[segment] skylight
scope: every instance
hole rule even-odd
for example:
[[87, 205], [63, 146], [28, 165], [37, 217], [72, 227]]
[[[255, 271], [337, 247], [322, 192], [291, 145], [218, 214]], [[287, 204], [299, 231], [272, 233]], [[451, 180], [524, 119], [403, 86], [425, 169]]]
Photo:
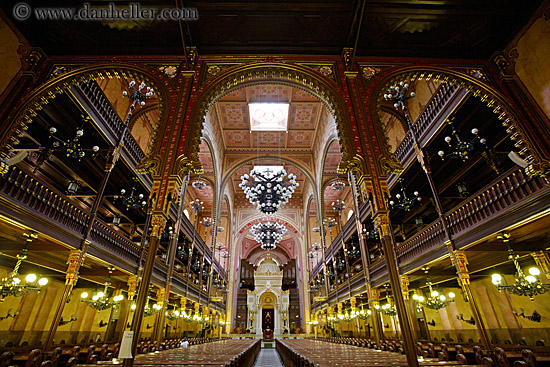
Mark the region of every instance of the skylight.
[[250, 127], [252, 131], [286, 131], [287, 129], [289, 105], [288, 103], [249, 103]]

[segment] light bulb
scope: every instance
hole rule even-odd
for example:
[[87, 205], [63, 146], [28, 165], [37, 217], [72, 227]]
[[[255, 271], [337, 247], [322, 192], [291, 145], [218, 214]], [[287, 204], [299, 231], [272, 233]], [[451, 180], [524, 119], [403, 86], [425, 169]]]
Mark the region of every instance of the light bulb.
[[82, 292], [81, 294], [81, 298], [84, 299], [88, 297], [90, 295], [86, 292]]
[[442, 301], [445, 301], [446, 299], [445, 295], [442, 295], [438, 298]]
[[526, 279], [529, 283], [533, 283], [537, 281], [537, 280], [534, 276], [530, 275], [526, 277]]
[[48, 281], [48, 279], [46, 278], [42, 278], [40, 279], [39, 279], [38, 283], [40, 286], [44, 286], [47, 285]]
[[540, 271], [539, 269], [535, 267], [531, 267], [529, 270], [529, 274], [533, 276], [536, 276], [540, 275]]
[[36, 281], [37, 277], [36, 275], [31, 273], [32, 274], [28, 274], [25, 279], [27, 283], [32, 283]]
[[96, 301], [100, 298], [96, 295], [94, 295], [92, 298], [93, 301]]
[[419, 302], [424, 302], [425, 301], [425, 297], [421, 296], [419, 296], [418, 299]]
[[103, 292], [99, 292], [98, 291], [97, 296], [100, 298], [104, 297], [104, 293]]
[[439, 293], [438, 292], [434, 290], [434, 291], [431, 292], [431, 296], [434, 297], [438, 297], [439, 295]]
[[13, 284], [16, 285], [20, 283], [22, 281], [18, 278], [13, 278], [12, 281]]
[[492, 283], [496, 285], [499, 285], [502, 281], [502, 276], [499, 274], [493, 274], [492, 277]]
[[449, 292], [448, 294], [449, 298], [455, 298], [455, 294], [453, 292]]
[[418, 300], [419, 298], [420, 297], [416, 294], [413, 294], [412, 298], [414, 299], [412, 300]]
[[135, 310], [136, 308], [136, 304], [132, 304], [131, 307], [132, 310]]

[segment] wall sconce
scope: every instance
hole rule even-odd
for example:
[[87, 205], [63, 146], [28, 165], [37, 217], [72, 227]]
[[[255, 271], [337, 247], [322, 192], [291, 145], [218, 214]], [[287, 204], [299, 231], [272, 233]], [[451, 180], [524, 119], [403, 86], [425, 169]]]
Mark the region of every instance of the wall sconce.
[[103, 321], [102, 319], [99, 324], [99, 327], [102, 328], [108, 325], [108, 323]]
[[434, 320], [433, 321], [433, 318], [431, 322], [427, 321], [426, 324], [431, 326], [434, 327], [435, 327], [436, 324]]
[[71, 181], [70, 181], [67, 188], [66, 193], [70, 195], [75, 195], [81, 186], [79, 181], [73, 180]]
[[10, 308], [7, 313], [6, 316], [2, 316], [0, 317], [0, 321], [12, 317], [10, 318], [15, 318], [19, 313], [19, 311], [13, 312], [13, 309]]
[[476, 323], [476, 322], [472, 315], [470, 319], [465, 319], [463, 318], [463, 314], [460, 314], [456, 316], [457, 318], [458, 319], [472, 325], [475, 325]]
[[115, 215], [113, 218], [112, 223], [115, 226], [119, 226], [121, 221], [121, 217], [119, 215]]
[[61, 326], [68, 324], [77, 320], [78, 320], [78, 317], [76, 317], [73, 315], [71, 315], [71, 319], [67, 321], [63, 320], [63, 317], [61, 317], [61, 318], [58, 325]]
[[535, 310], [532, 315], [525, 315], [524, 310], [523, 308], [519, 308], [519, 314], [517, 311], [513, 310], [513, 312], [516, 316], [525, 318], [531, 321], [540, 323], [541, 321], [541, 315]]

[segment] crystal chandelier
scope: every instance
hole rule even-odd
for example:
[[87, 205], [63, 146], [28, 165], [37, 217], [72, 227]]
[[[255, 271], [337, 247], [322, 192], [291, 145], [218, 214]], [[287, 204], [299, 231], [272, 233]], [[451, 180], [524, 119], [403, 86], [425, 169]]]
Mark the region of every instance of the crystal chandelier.
[[257, 242], [261, 243], [261, 248], [267, 250], [272, 250], [276, 248], [276, 244], [280, 242], [287, 231], [287, 229], [285, 225], [275, 222], [263, 222], [255, 224], [251, 227], [250, 231], [254, 237]]
[[[458, 158], [465, 162], [468, 160], [468, 155], [475, 147], [476, 142], [485, 145], [487, 139], [479, 137], [479, 130], [476, 128], [472, 128], [471, 133], [475, 136], [469, 143], [461, 139], [451, 120], [447, 120], [452, 129], [452, 135], [457, 140], [456, 146], [452, 152], [446, 153], [442, 150], [437, 153], [443, 161], [445, 157], [450, 158]], [[453, 149], [452, 144], [452, 140], [451, 136], [446, 136], [444, 140], [448, 144], [449, 148]]]
[[114, 268], [109, 268], [109, 274], [106, 282], [104, 286], [104, 290], [100, 291], [93, 295], [91, 299], [87, 299], [90, 295], [86, 292], [81, 293], [81, 302], [85, 303], [90, 307], [100, 311], [108, 309], [114, 306], [119, 304], [124, 298], [122, 294], [114, 297], [111, 302], [109, 301], [108, 292], [108, 288], [110, 284], [110, 278]]
[[499, 274], [492, 274], [492, 281], [499, 291], [504, 290], [512, 294], [520, 296], [528, 296], [532, 302], [535, 296], [546, 293], [550, 288], [550, 284], [544, 283], [537, 277], [540, 275], [540, 270], [535, 267], [531, 267], [528, 271], [530, 275], [525, 275], [519, 264], [519, 255], [516, 255], [509, 244], [509, 234], [503, 234], [496, 237], [503, 240], [507, 247], [509, 255], [509, 259], [511, 259], [516, 269], [515, 279], [515, 283], [510, 285], [502, 284], [505, 279]]
[[346, 184], [344, 182], [337, 179], [338, 180], [334, 181], [331, 185], [331, 188], [335, 191], [341, 191], [345, 188]]
[[293, 173], [288, 174], [284, 168], [277, 172], [275, 172], [268, 168], [262, 172], [258, 170], [254, 169], [248, 174], [241, 176], [242, 181], [239, 185], [244, 191], [248, 200], [260, 210], [263, 214], [273, 214], [283, 205], [287, 203], [296, 189], [300, 185], [296, 181], [296, 177]]
[[[5, 297], [12, 296], [19, 297], [35, 291], [40, 291], [42, 287], [48, 283], [48, 278], [40, 278], [35, 274], [31, 273], [26, 276], [24, 283], [21, 280], [19, 273], [19, 269], [22, 263], [27, 257], [27, 248], [24, 248], [21, 254], [17, 254], [17, 262], [13, 270], [2, 279], [0, 285], [0, 302], [3, 302]], [[28, 235], [28, 237], [33, 239], [28, 239], [27, 243], [38, 236], [35, 235]]]
[[390, 208], [398, 208], [403, 210], [408, 211], [413, 207], [415, 203], [421, 201], [421, 197], [419, 197], [418, 191], [414, 191], [414, 198], [409, 198], [406, 193], [405, 189], [403, 185], [403, 179], [399, 179], [400, 187], [400, 193], [396, 194], [395, 197], [397, 201], [391, 200], [390, 199], [389, 204]]
[[206, 182], [199, 176], [197, 180], [193, 182], [192, 183], [192, 187], [195, 189], [200, 191], [205, 189], [207, 186]]
[[146, 200], [144, 200], [144, 194], [135, 195], [136, 187], [137, 183], [135, 181], [130, 192], [129, 196], [126, 195], [126, 190], [121, 188], [120, 195], [113, 196], [115, 201], [119, 199], [121, 200], [123, 204], [126, 208], [126, 210], [133, 209], [139, 209], [146, 206], [147, 204]]
[[447, 296], [441, 294], [436, 290], [432, 289], [432, 284], [429, 277], [427, 277], [427, 284], [429, 288], [429, 292], [430, 296], [426, 298], [422, 295], [413, 294], [412, 298], [419, 304], [426, 308], [437, 310], [445, 307], [454, 301], [455, 294], [453, 292], [449, 292]]

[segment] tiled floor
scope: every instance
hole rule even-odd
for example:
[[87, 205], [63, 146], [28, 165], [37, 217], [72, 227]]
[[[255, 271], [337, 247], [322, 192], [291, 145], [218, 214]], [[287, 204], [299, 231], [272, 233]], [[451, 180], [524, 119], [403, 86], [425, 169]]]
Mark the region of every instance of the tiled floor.
[[261, 350], [257, 358], [254, 367], [283, 367], [280, 359], [278, 354], [274, 348], [270, 348], [266, 349], [261, 349]]

